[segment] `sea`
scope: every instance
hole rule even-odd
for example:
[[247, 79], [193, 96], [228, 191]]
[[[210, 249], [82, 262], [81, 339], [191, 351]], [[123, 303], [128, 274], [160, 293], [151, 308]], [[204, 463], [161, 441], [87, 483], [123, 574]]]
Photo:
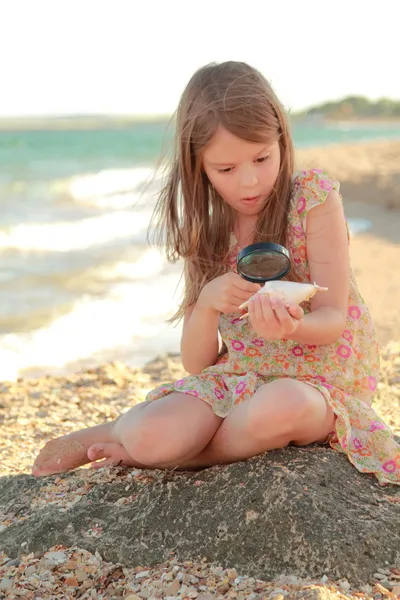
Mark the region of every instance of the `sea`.
[[[161, 185], [163, 157], [167, 157], [172, 138], [171, 126], [165, 121], [140, 121], [120, 127], [100, 126], [90, 129], [0, 130], [0, 380], [67, 374], [113, 361], [139, 367], [158, 355], [179, 352], [181, 325], [173, 326], [166, 321], [177, 308], [181, 294], [182, 263], [168, 264], [162, 250], [149, 245], [146, 234], [151, 214]], [[400, 138], [400, 127], [387, 124], [329, 124], [321, 122], [294, 122], [292, 129], [295, 147], [300, 148], [350, 142]], [[361, 218], [350, 224], [354, 234], [369, 226]]]

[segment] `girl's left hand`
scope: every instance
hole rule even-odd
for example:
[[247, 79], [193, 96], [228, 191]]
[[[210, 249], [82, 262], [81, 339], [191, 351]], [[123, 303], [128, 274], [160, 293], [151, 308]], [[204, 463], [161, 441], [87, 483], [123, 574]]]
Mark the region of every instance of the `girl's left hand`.
[[248, 309], [250, 323], [255, 332], [261, 337], [267, 340], [279, 340], [291, 335], [295, 332], [299, 325], [300, 321], [304, 315], [303, 309], [298, 305], [294, 305], [286, 308], [282, 299], [276, 295], [271, 296], [267, 294], [256, 293], [249, 302]]

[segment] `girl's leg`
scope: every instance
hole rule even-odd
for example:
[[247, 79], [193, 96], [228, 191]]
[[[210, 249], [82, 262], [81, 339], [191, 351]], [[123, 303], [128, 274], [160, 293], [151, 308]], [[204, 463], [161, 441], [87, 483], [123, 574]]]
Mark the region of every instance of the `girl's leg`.
[[[99, 464], [115, 464], [115, 459], [121, 459], [124, 464], [131, 464], [151, 468], [173, 468], [185, 461], [191, 459], [207, 446], [215, 434], [222, 421], [213, 411], [210, 405], [198, 398], [191, 395], [175, 392], [156, 401], [152, 402], [139, 414], [132, 409], [123, 415], [114, 425], [114, 432], [124, 450], [118, 452], [114, 444], [95, 444], [88, 449], [88, 457], [92, 460], [98, 460], [105, 457], [107, 461]], [[130, 463], [128, 457], [132, 458]]]
[[334, 430], [335, 414], [321, 393], [312, 386], [296, 380], [282, 378], [260, 387], [251, 399], [235, 407], [225, 419], [211, 442], [198, 456], [180, 465], [181, 469], [192, 469], [209, 466], [220, 463], [229, 463], [246, 459], [270, 450], [284, 447], [291, 443], [298, 445], [306, 445], [316, 442], [323, 443], [330, 432]]
[[221, 463], [228, 463], [246, 459], [269, 450], [284, 447], [291, 443], [298, 445], [307, 445], [314, 442], [324, 442], [330, 432], [334, 430], [335, 415], [322, 394], [314, 387], [298, 381], [288, 378], [276, 380], [259, 388], [251, 399], [235, 407], [222, 423], [209, 444], [195, 456], [182, 461], [166, 463], [154, 455], [152, 464], [147, 466], [174, 467], [182, 469], [195, 469]]
[[[97, 442], [110, 443], [114, 444], [118, 441], [115, 435], [114, 428], [115, 423], [122, 417], [118, 417], [116, 420], [107, 422], [102, 424], [77, 431], [49, 441], [40, 451], [32, 467], [32, 474], [36, 476], [42, 476], [69, 471], [84, 465], [90, 462], [87, 453], [89, 448]], [[147, 401], [135, 405], [132, 410], [139, 412], [150, 403]]]
[[126, 464], [142, 467], [166, 467], [173, 466], [196, 455], [209, 443], [223, 419], [215, 415], [208, 404], [196, 397], [177, 392], [153, 402], [144, 402], [135, 406], [114, 421], [64, 436], [51, 441], [41, 450], [33, 466], [32, 473], [37, 476], [64, 472], [105, 457], [108, 461], [100, 464], [117, 464], [122, 461]]

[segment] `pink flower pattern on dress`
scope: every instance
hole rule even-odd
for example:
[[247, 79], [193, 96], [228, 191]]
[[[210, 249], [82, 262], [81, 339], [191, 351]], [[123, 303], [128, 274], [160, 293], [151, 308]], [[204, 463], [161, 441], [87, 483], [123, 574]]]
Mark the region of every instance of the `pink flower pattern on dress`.
[[339, 356], [346, 359], [350, 357], [352, 353], [350, 346], [341, 344], [342, 345], [339, 345], [336, 351]]
[[361, 311], [359, 307], [352, 305], [354, 306], [349, 306], [348, 311], [349, 316], [354, 320], [358, 320], [359, 319], [361, 315]]
[[297, 211], [299, 215], [303, 213], [306, 207], [306, 200], [304, 197], [300, 197], [297, 203]]
[[246, 382], [242, 380], [240, 383], [238, 383], [235, 389], [235, 393], [238, 394], [240, 394], [245, 390], [246, 386]]

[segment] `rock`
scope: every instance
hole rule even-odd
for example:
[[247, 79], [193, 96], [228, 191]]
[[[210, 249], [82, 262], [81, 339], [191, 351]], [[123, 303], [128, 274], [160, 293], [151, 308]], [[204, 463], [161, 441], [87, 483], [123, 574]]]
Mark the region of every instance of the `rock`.
[[[356, 585], [369, 583], [382, 565], [400, 568], [400, 488], [396, 486], [380, 486], [373, 475], [359, 473], [344, 455], [323, 446], [310, 446], [305, 448], [287, 447], [234, 465], [214, 467], [200, 472], [190, 473], [114, 469], [112, 478], [85, 470], [56, 477], [38, 479], [25, 475], [11, 476], [0, 479], [0, 513], [10, 514], [18, 499], [18, 517], [0, 533], [0, 546], [11, 559], [27, 553], [45, 552], [56, 546], [76, 546], [100, 555], [106, 560], [126, 566], [138, 566], [137, 582], [146, 577], [151, 566], [163, 562], [173, 552], [178, 560], [202, 560], [229, 566], [254, 578], [271, 580], [284, 575], [320, 579], [325, 575]], [[64, 494], [67, 508], [62, 509], [56, 504], [46, 504], [43, 499], [55, 481]], [[60, 550], [46, 555], [51, 566], [66, 559]], [[316, 597], [322, 592], [309, 589], [307, 598]], [[75, 503], [69, 496], [75, 491], [81, 498]], [[82, 491], [90, 475], [92, 484]], [[118, 502], [123, 496], [129, 500], [125, 505]]]

